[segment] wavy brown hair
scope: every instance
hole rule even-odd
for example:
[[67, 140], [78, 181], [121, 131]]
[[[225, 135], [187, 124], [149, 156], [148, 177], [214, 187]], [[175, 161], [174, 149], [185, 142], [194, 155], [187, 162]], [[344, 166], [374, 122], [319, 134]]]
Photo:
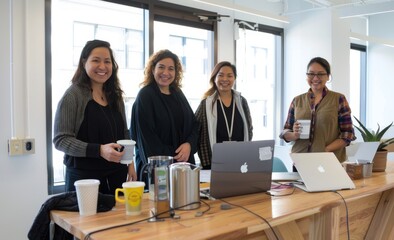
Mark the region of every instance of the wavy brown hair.
[[84, 67], [87, 60], [93, 50], [100, 47], [107, 48], [109, 51], [112, 64], [112, 73], [110, 78], [105, 82], [103, 86], [103, 90], [107, 99], [109, 105], [115, 109], [118, 109], [120, 112], [120, 102], [123, 101], [123, 92], [120, 86], [120, 82], [118, 76], [118, 65], [115, 59], [109, 42], [104, 41], [100, 40], [91, 40], [86, 43], [81, 53], [77, 69], [71, 81], [73, 85], [76, 84], [91, 90], [91, 80], [87, 74], [85, 67]]
[[174, 81], [170, 84], [170, 88], [173, 88], [177, 90], [181, 88], [182, 87], [183, 71], [182, 65], [177, 55], [167, 49], [164, 49], [152, 54], [148, 61], [144, 71], [144, 79], [140, 86], [146, 86], [155, 83], [154, 74], [153, 76], [153, 71], [157, 63], [162, 60], [167, 58], [171, 58], [174, 62], [175, 68], [175, 77]]

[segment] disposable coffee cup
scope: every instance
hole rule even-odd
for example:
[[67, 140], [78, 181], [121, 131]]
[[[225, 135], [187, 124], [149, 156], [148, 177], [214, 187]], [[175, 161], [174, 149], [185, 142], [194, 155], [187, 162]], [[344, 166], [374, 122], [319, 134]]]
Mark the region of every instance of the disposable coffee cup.
[[[145, 183], [140, 181], [135, 181], [133, 182], [125, 182], [122, 184], [122, 188], [117, 188], [115, 192], [115, 198], [117, 202], [123, 203], [125, 204], [126, 214], [131, 216], [140, 215], [141, 213], [142, 202], [142, 198], [144, 190]], [[123, 197], [120, 197], [119, 194], [121, 192], [123, 193]]]
[[125, 164], [131, 164], [133, 161], [134, 151], [134, 147], [136, 142], [132, 140], [126, 139], [122, 140], [118, 140], [117, 143], [121, 145], [122, 145], [124, 154], [121, 159], [120, 163]]
[[297, 122], [301, 124], [301, 128], [300, 139], [309, 139], [310, 128], [311, 120], [301, 119], [302, 120], [297, 120]]
[[79, 212], [81, 216], [88, 216], [93, 215], [97, 213], [98, 193], [98, 189], [100, 182], [99, 180], [93, 179], [85, 179], [83, 180], [79, 180], [74, 183], [76, 190], [78, 204]]

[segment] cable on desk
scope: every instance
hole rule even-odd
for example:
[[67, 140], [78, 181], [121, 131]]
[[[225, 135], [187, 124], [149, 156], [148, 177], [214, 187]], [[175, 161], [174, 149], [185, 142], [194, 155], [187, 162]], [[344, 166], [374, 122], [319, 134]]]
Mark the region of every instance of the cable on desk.
[[[292, 195], [295, 191], [295, 187], [296, 188], [293, 183], [289, 183], [283, 184], [285, 183], [278, 183], [280, 184], [274, 187], [271, 187], [271, 189], [265, 193], [268, 195], [276, 197]], [[272, 190], [279, 189], [283, 186], [290, 186], [292, 187], [292, 191], [288, 193], [282, 194], [274, 194], [270, 191]]]
[[203, 215], [211, 209], [211, 206], [206, 202], [200, 199], [200, 202], [204, 203], [207, 207], [207, 209], [201, 212], [198, 212], [196, 213], [196, 217], [197, 215], [197, 213], [201, 213], [199, 214], [198, 215], [201, 216]]
[[279, 240], [279, 238], [271, 224], [263, 217], [244, 207], [243, 206], [228, 202], [228, 201], [221, 199], [216, 199], [219, 200], [230, 205], [235, 206], [241, 208], [250, 213], [256, 216], [264, 221], [269, 227], [274, 234], [275, 238], [278, 240]]
[[208, 206], [208, 209], [203, 211], [202, 214], [203, 214], [211, 209], [210, 205], [205, 202], [201, 200], [200, 201], [200, 202], [194, 202], [180, 206], [176, 208], [172, 208], [167, 211], [162, 212], [158, 214], [153, 215], [153, 216], [136, 221], [128, 223], [117, 225], [101, 229], [93, 231], [85, 235], [84, 240], [89, 240], [91, 236], [92, 235], [96, 233], [101, 232], [112, 229], [116, 228], [121, 227], [132, 225], [142, 222], [147, 221], [151, 219], [154, 219], [163, 214], [165, 214], [169, 212], [171, 212], [171, 217], [175, 216], [174, 215], [173, 211], [191, 205], [199, 203], [201, 207], [201, 201], [202, 202]]
[[342, 199], [344, 203], [346, 212], [346, 219], [347, 235], [347, 239], [350, 240], [350, 233], [349, 222], [349, 218], [348, 209], [346, 201], [342, 195], [337, 191], [332, 191], [335, 193], [339, 195]]
[[294, 186], [293, 183], [294, 182], [288, 182], [286, 183], [274, 181], [271, 183], [279, 184], [272, 187], [271, 185], [271, 189], [279, 189], [283, 186], [290, 186], [290, 187]]

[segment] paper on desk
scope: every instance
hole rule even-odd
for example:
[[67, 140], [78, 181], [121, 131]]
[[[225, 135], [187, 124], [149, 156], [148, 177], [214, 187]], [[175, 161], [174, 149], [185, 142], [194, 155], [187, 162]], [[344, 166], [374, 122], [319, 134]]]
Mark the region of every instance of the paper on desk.
[[210, 182], [211, 176], [211, 170], [201, 170], [200, 173], [200, 182]]

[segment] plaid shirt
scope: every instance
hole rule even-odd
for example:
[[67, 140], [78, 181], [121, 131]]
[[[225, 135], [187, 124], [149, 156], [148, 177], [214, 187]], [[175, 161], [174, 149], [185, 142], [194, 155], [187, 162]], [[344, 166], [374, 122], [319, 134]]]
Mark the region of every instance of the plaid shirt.
[[[349, 145], [351, 141], [356, 139], [352, 122], [351, 115], [351, 110], [347, 101], [344, 95], [341, 95], [339, 99], [338, 116], [338, 123], [341, 134], [340, 133], [340, 138], [342, 139]], [[295, 122], [295, 115], [294, 111], [295, 109], [294, 102], [294, 98], [288, 112], [288, 116], [284, 126], [284, 130], [281, 135], [282, 137], [285, 132], [293, 130], [293, 126]], [[315, 105], [314, 102], [315, 96], [310, 88], [308, 92], [308, 96], [310, 103], [310, 109], [312, 113], [312, 118], [315, 113], [315, 109], [318, 108], [319, 104]], [[323, 91], [322, 100], [326, 95], [329, 90], [326, 87]], [[315, 131], [313, 123], [311, 126], [311, 134]]]

